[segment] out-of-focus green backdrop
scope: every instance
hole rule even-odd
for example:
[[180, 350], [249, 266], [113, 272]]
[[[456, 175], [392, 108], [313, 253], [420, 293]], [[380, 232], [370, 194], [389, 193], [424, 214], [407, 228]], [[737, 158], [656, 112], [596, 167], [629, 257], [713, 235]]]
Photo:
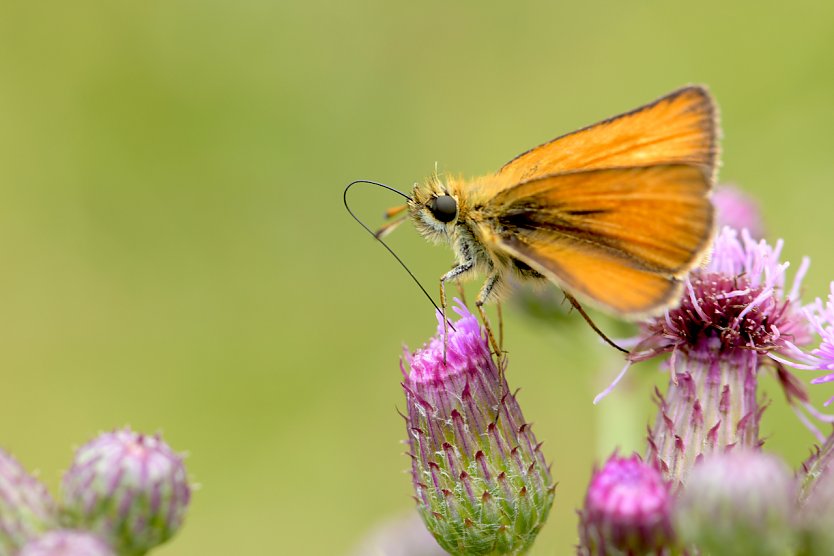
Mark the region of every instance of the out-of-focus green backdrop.
[[[771, 238], [785, 237], [787, 258], [813, 257], [805, 296], [824, 295], [834, 274], [832, 208], [834, 201], [834, 3], [798, 1], [777, 9], [758, 2], [549, 3], [264, 1], [211, 2], [188, 0], [37, 2], [0, 2], [0, 442], [55, 489], [75, 447], [101, 430], [127, 424], [144, 431], [160, 430], [175, 448], [189, 452], [190, 477], [200, 485], [183, 531], [160, 555], [345, 554], [379, 521], [412, 508], [403, 446], [398, 360], [403, 341], [416, 347], [434, 331], [433, 310], [395, 262], [346, 215], [341, 200], [343, 185], [356, 178], [376, 179], [406, 189], [435, 168], [472, 176], [490, 171], [531, 145], [641, 104], [688, 82], [708, 83], [720, 103], [724, 131], [722, 180], [735, 182], [760, 198]], [[597, 408], [590, 401], [622, 365], [583, 325], [548, 326], [508, 306], [506, 320], [511, 382], [550, 459], [559, 484], [554, 511], [533, 553], [569, 555], [576, 540], [574, 509], [580, 502], [593, 464], [616, 448], [642, 450], [641, 431], [651, 416], [650, 387], [664, 380], [651, 365], [635, 368], [629, 381]], [[774, 402], [763, 425], [768, 445], [796, 465], [813, 441], [767, 380]], [[452, 260], [448, 250], [429, 247], [406, 226], [390, 240], [431, 291]], [[397, 197], [369, 188], [354, 195], [355, 208], [374, 226]], [[820, 386], [815, 400], [834, 394], [834, 388]], [[602, 324], [616, 334], [625, 330], [602, 317]]]

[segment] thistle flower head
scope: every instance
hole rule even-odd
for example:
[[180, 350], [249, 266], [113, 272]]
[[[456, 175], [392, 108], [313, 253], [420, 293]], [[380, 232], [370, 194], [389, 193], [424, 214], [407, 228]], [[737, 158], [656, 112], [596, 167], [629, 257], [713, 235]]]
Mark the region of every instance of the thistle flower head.
[[30, 540], [48, 530], [57, 526], [57, 513], [55, 503], [44, 485], [28, 473], [11, 455], [0, 449], [0, 554], [13, 554]]
[[428, 344], [413, 354], [405, 353], [402, 367], [407, 406], [407, 428], [413, 479], [418, 509], [427, 527], [442, 547], [452, 554], [521, 554], [529, 548], [546, 519], [553, 501], [553, 487], [549, 470], [538, 443], [492, 357], [485, 336], [476, 319], [458, 300], [454, 311], [461, 317], [444, 337], [443, 319], [439, 316], [438, 333]]
[[754, 364], [763, 357], [782, 362], [781, 357], [810, 361], [808, 356], [796, 346], [811, 341], [811, 329], [799, 303], [799, 289], [809, 262], [804, 260], [790, 288], [786, 292], [786, 271], [789, 265], [779, 260], [783, 242], [771, 246], [764, 241], [754, 241], [746, 230], [739, 231], [725, 226], [715, 241], [712, 256], [706, 267], [694, 270], [687, 279], [680, 305], [646, 324], [642, 342], [635, 351], [634, 360], [645, 359], [664, 352], [681, 352], [691, 357], [714, 360], [718, 357], [736, 357], [739, 361]]
[[142, 554], [167, 540], [176, 533], [182, 524], [190, 496], [190, 490], [181, 456], [175, 453], [158, 435], [150, 436], [123, 429], [102, 434], [79, 449], [72, 466], [63, 478], [64, 508], [71, 525], [96, 532], [111, 543], [120, 554]]
[[715, 218], [718, 229], [728, 226], [738, 230], [747, 229], [753, 238], [761, 238], [764, 234], [764, 226], [759, 205], [751, 196], [734, 186], [725, 184], [717, 186], [712, 197], [713, 204], [715, 208]]
[[580, 555], [599, 556], [622, 554], [661, 554], [662, 549], [670, 547], [673, 543], [673, 534], [671, 522], [672, 496], [669, 483], [665, 480], [657, 468], [642, 461], [636, 454], [626, 459], [615, 454], [593, 475], [586, 495], [584, 507], [580, 514], [579, 534], [580, 538]]
[[695, 466], [679, 498], [675, 513], [676, 527], [684, 542], [694, 544], [704, 552], [732, 556], [758, 555], [762, 556], [792, 554], [796, 543], [792, 513], [796, 494], [794, 480], [784, 463], [773, 455], [753, 450], [738, 450], [709, 456]]
[[56, 530], [47, 533], [26, 545], [16, 556], [116, 556], [115, 552], [99, 537], [90, 532], [73, 530]]
[[641, 335], [629, 359], [629, 364], [664, 354], [671, 355], [665, 363], [670, 370], [670, 384], [666, 395], [656, 392], [659, 414], [649, 436], [649, 459], [658, 463], [666, 476], [680, 483], [686, 482], [686, 477], [698, 458], [736, 446], [758, 448], [762, 442], [759, 436], [759, 422], [766, 405], [759, 400], [757, 388], [759, 372], [764, 366], [774, 369], [788, 399], [812, 412], [805, 389], [788, 369], [815, 369], [818, 359], [802, 348], [811, 342], [813, 329], [804, 308], [800, 305], [799, 289], [809, 262], [805, 259], [789, 285], [786, 278], [787, 263], [780, 261], [781, 241], [772, 246], [764, 241], [754, 241], [748, 232], [725, 227], [716, 238], [711, 260], [703, 267], [695, 270], [687, 277], [680, 304], [644, 324]]

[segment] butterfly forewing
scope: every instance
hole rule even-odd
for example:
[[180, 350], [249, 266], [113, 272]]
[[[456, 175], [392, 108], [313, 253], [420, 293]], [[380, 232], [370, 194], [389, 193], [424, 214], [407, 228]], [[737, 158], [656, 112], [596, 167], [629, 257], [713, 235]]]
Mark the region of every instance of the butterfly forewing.
[[519, 155], [499, 170], [497, 176], [503, 183], [514, 184], [549, 175], [575, 170], [670, 164], [687, 164], [701, 166], [712, 172], [715, 167], [717, 134], [716, 111], [711, 97], [704, 87], [691, 86], [683, 88], [640, 108], [555, 139]]
[[503, 190], [490, 204], [489, 233], [509, 255], [522, 261], [585, 300], [622, 314], [635, 315], [651, 313], [668, 305], [678, 291], [678, 278], [692, 267], [704, 252], [712, 234], [712, 207], [708, 198], [711, 180], [703, 166], [669, 165], [570, 172], [537, 179]]

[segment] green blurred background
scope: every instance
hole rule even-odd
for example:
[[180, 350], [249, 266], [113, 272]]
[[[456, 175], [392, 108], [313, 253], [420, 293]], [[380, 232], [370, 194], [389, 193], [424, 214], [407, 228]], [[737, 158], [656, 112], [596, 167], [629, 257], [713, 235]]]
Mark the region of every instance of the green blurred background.
[[[190, 475], [199, 485], [184, 531], [157, 554], [346, 554], [379, 520], [409, 512], [412, 504], [403, 446], [398, 359], [403, 342], [416, 347], [434, 331], [434, 313], [400, 267], [346, 215], [340, 198], [346, 182], [359, 178], [376, 179], [404, 189], [439, 168], [472, 176], [493, 170], [522, 150], [577, 127], [637, 106], [688, 82], [708, 83], [720, 103], [724, 131], [722, 180], [736, 182], [760, 198], [771, 237], [785, 237], [787, 258], [813, 257], [805, 296], [823, 296], [834, 273], [831, 245], [834, 192], [834, 3], [797, 1], [778, 9], [759, 2], [525, 3], [442, 2], [202, 1], [177, 0], [42, 2], [0, 1], [0, 442], [55, 489], [75, 447], [103, 429], [129, 424], [143, 431], [160, 431], [176, 449], [187, 451]], [[629, 381], [597, 408], [590, 400], [621, 367], [620, 359], [573, 319], [560, 327], [542, 323], [511, 307], [505, 311], [511, 380], [560, 481], [554, 511], [533, 553], [570, 554], [575, 541], [576, 515], [593, 464], [616, 447], [642, 450], [641, 432], [653, 413], [648, 391], [664, 379], [651, 365], [634, 368]], [[762, 426], [770, 446], [796, 465], [814, 440], [795, 419], [770, 378], [765, 381], [775, 401]], [[449, 250], [430, 247], [405, 226], [391, 241], [430, 290], [451, 261]], [[374, 226], [397, 197], [369, 188], [354, 195], [354, 207]], [[614, 335], [627, 332], [618, 323], [600, 318]], [[817, 387], [816, 401], [834, 394], [833, 388]]]

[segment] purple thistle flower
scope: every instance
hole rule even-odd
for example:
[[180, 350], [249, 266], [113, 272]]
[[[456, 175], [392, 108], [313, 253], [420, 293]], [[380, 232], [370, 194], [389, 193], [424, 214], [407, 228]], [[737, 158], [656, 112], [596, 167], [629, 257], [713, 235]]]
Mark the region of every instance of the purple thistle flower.
[[790, 365], [793, 358], [800, 363], [813, 363], [814, 359], [798, 347], [811, 341], [811, 329], [799, 303], [799, 289], [808, 265], [806, 258], [795, 276], [790, 292], [785, 292], [787, 263], [779, 263], [782, 241], [772, 247], [763, 241], [754, 241], [746, 231], [739, 232], [725, 227], [715, 240], [711, 259], [705, 268], [693, 271], [686, 281], [686, 286], [680, 305], [646, 324], [643, 338], [631, 359], [637, 361], [647, 359], [662, 353], [669, 353], [714, 362], [717, 358], [732, 359], [740, 365], [752, 369], [769, 360], [777, 363]]
[[627, 459], [613, 454], [602, 468], [594, 472], [586, 496], [583, 510], [579, 512], [580, 520], [579, 527], [580, 547], [577, 553], [581, 556], [604, 556], [626, 554], [670, 554], [674, 546], [674, 537], [671, 520], [673, 498], [670, 485], [655, 466], [643, 462], [636, 453]]
[[[821, 339], [820, 346], [811, 352], [818, 360], [818, 368], [827, 371], [834, 371], [834, 281], [830, 285], [830, 292], [826, 304], [817, 298], [815, 305], [808, 309], [808, 316]], [[813, 385], [834, 381], [834, 372], [812, 380]], [[834, 396], [823, 404], [827, 406], [834, 402]]]
[[726, 226], [739, 230], [746, 229], [753, 238], [760, 238], [764, 236], [764, 225], [759, 205], [751, 196], [736, 187], [729, 185], [718, 185], [715, 190], [712, 197], [713, 204], [715, 208], [715, 221], [719, 230]]
[[54, 530], [29, 543], [16, 556], [116, 556], [115, 552], [101, 538], [90, 532], [73, 530]]
[[57, 513], [55, 503], [44, 485], [28, 473], [13, 456], [0, 449], [0, 555], [13, 554], [30, 540], [50, 529], [57, 527]]
[[150, 436], [124, 429], [102, 434], [79, 449], [72, 466], [63, 478], [64, 509], [72, 526], [92, 530], [110, 541], [120, 554], [142, 554], [172, 537], [182, 524], [190, 497], [190, 490], [181, 456], [172, 451], [159, 435]]
[[427, 527], [442, 547], [452, 554], [519, 554], [528, 550], [547, 517], [554, 498], [554, 487], [541, 448], [492, 357], [485, 336], [476, 319], [457, 299], [455, 311], [461, 318], [448, 329], [444, 364], [444, 333], [442, 319], [438, 314], [438, 333], [423, 348], [410, 355], [406, 349], [404, 359], [410, 369], [401, 363], [407, 404], [407, 429], [417, 507]]
[[765, 407], [757, 397], [758, 372], [765, 367], [774, 369], [789, 400], [813, 413], [804, 389], [788, 368], [803, 369], [817, 368], [816, 358], [799, 347], [811, 341], [812, 329], [799, 300], [799, 288], [809, 263], [805, 258], [787, 291], [786, 270], [789, 264], [779, 262], [782, 241], [772, 247], [763, 241], [754, 241], [747, 232], [725, 227], [715, 240], [712, 258], [706, 266], [695, 270], [687, 277], [680, 305], [645, 323], [626, 366], [664, 354], [670, 355], [665, 364], [671, 373], [667, 395], [656, 392], [659, 415], [649, 434], [648, 460], [657, 461], [667, 477], [682, 482], [698, 458], [736, 445], [754, 448], [760, 446], [759, 421]]
[[794, 553], [797, 541], [793, 516], [796, 493], [795, 481], [785, 464], [775, 456], [756, 450], [741, 449], [706, 457], [694, 467], [677, 501], [675, 512], [676, 530], [685, 544], [696, 546], [702, 553], [732, 556], [781, 556]]

